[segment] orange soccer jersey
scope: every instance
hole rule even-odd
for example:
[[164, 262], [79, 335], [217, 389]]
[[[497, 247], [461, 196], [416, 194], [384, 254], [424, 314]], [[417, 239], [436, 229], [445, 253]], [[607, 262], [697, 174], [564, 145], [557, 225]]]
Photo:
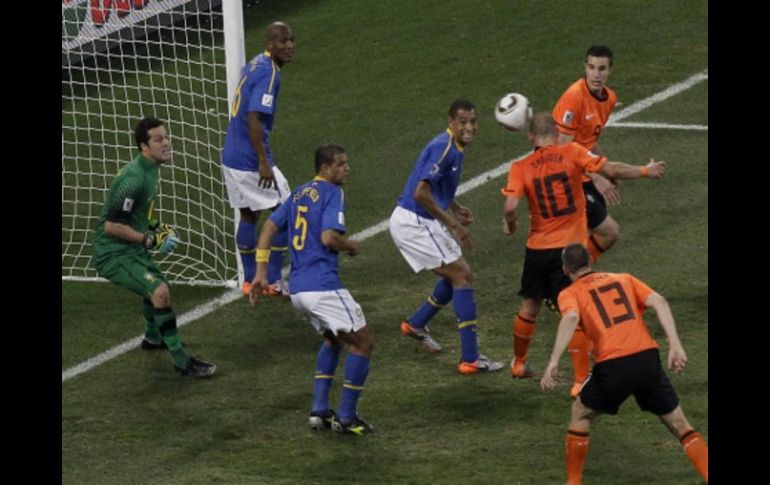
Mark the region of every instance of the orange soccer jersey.
[[652, 338], [642, 316], [646, 308], [645, 301], [654, 291], [641, 281], [629, 274], [602, 273], [592, 272], [579, 278], [559, 294], [558, 304], [563, 314], [572, 310], [579, 314], [580, 324], [594, 344], [595, 363], [633, 354], [659, 346]]
[[585, 171], [599, 171], [606, 161], [606, 157], [595, 155], [574, 142], [561, 145], [551, 145], [539, 148], [526, 158], [511, 164], [506, 187], [500, 191], [506, 196], [526, 197], [529, 205], [530, 228], [527, 240], [527, 247], [533, 249], [544, 249], [561, 248], [576, 242], [586, 244], [588, 236], [587, 219], [585, 208], [586, 203], [581, 180]]
[[554, 107], [552, 114], [560, 132], [573, 137], [572, 141], [577, 143], [591, 150], [595, 146], [602, 130], [609, 118], [611, 112], [617, 101], [617, 96], [612, 89], [605, 87], [606, 98], [602, 100], [595, 97], [588, 88], [585, 78], [581, 78], [568, 87]]

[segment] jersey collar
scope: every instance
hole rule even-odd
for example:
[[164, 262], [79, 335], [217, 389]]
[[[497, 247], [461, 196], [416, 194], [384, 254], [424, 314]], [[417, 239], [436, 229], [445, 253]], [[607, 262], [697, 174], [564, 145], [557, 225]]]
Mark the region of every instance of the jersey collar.
[[139, 153], [137, 157], [137, 158], [144, 167], [149, 168], [157, 168], [161, 165], [160, 164], [146, 158], [140, 153]]
[[584, 76], [583, 81], [583, 85], [587, 91], [590, 96], [597, 100], [601, 102], [607, 101], [609, 97], [608, 91], [606, 86], [602, 88], [602, 97], [596, 96], [590, 88], [589, 88], [587, 79]]
[[462, 153], [464, 152], [464, 147], [458, 142], [456, 137], [451, 128], [447, 128], [446, 131], [450, 136], [450, 139], [452, 139], [457, 149]]
[[269, 58], [276, 69], [280, 71], [281, 69], [281, 68], [272, 58], [270, 51], [266, 50], [265, 49], [264, 54], [265, 56]]

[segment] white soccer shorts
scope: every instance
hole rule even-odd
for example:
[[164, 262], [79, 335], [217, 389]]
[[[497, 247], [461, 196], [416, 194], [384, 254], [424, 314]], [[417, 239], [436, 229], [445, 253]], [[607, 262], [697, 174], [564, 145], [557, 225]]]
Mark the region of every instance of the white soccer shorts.
[[227, 191], [230, 204], [235, 210], [246, 207], [253, 211], [259, 211], [273, 208], [287, 199], [290, 194], [290, 187], [288, 181], [277, 166], [272, 167], [278, 189], [274, 188], [267, 189], [259, 187], [260, 176], [259, 172], [242, 171], [222, 166], [223, 176]]
[[425, 268], [431, 270], [456, 261], [462, 256], [462, 251], [460, 246], [445, 226], [437, 220], [424, 218], [411, 211], [396, 205], [389, 222], [389, 227], [391, 236], [402, 255], [416, 274]]
[[312, 325], [319, 334], [323, 334], [327, 330], [333, 332], [335, 336], [340, 332], [350, 333], [357, 331], [366, 326], [366, 321], [361, 307], [345, 288], [337, 290], [312, 292], [301, 292], [291, 295], [291, 300], [294, 307], [303, 312], [308, 316]]

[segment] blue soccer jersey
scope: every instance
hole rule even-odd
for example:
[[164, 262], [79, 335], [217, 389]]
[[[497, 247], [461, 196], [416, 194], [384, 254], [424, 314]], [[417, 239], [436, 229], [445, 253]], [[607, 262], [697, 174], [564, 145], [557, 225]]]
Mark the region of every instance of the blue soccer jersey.
[[452, 203], [458, 186], [462, 170], [464, 156], [463, 149], [457, 142], [451, 130], [447, 129], [444, 133], [440, 134], [428, 143], [421, 153], [398, 200], [398, 205], [412, 211], [425, 218], [434, 220], [434, 217], [417, 202], [412, 195], [419, 182], [424, 180], [430, 184], [433, 197], [443, 210], [448, 210]]
[[258, 55], [243, 67], [238, 85], [231, 105], [230, 118], [222, 153], [222, 165], [235, 169], [246, 171], [258, 171], [259, 161], [257, 155], [249, 138], [247, 116], [248, 112], [257, 112], [261, 114], [263, 142], [269, 163], [274, 166], [269, 140], [269, 136], [273, 126], [277, 105], [281, 77], [279, 68], [267, 51]]
[[327, 291], [341, 289], [342, 285], [338, 273], [339, 258], [337, 252], [331, 250], [321, 243], [321, 234], [326, 230], [332, 229], [340, 233], [345, 233], [345, 208], [344, 193], [340, 187], [331, 183], [320, 177], [316, 177], [313, 181], [300, 186], [292, 194], [269, 218], [280, 230], [288, 228], [291, 264], [290, 283], [290, 294], [311, 291]]

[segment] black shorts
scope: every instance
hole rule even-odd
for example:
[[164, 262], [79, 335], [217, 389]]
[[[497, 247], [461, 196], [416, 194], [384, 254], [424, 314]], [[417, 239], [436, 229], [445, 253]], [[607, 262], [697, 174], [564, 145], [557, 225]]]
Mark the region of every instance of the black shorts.
[[630, 395], [634, 396], [640, 408], [659, 416], [672, 412], [679, 404], [678, 397], [661, 364], [658, 349], [650, 349], [634, 354], [601, 362], [594, 366], [591, 373], [581, 389], [579, 396], [584, 405], [594, 410], [613, 415], [617, 414], [619, 407]]
[[593, 182], [589, 180], [589, 181], [583, 183], [583, 188], [586, 200], [586, 211], [588, 223], [588, 228], [592, 230], [603, 222], [607, 217], [606, 201], [602, 194], [597, 190]]
[[571, 280], [563, 273], [561, 257], [562, 248], [537, 250], [537, 249], [526, 248], [524, 266], [521, 282], [521, 288], [518, 294], [523, 297], [537, 300], [544, 299], [551, 299], [555, 303], [560, 291], [571, 284]]

